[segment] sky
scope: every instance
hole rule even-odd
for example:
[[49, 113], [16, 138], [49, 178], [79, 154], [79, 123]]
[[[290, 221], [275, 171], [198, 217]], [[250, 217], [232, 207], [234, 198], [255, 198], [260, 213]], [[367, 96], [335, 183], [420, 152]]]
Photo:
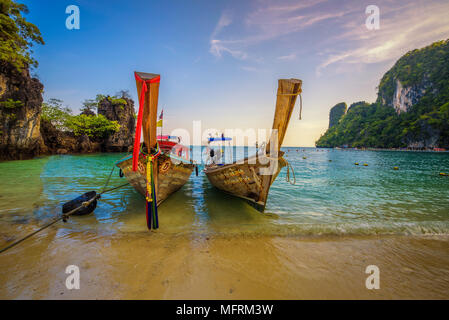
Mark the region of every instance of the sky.
[[[40, 28], [46, 45], [32, 47], [40, 66], [32, 71], [45, 86], [44, 99], [55, 98], [63, 100], [66, 105], [78, 112], [84, 100], [94, 98], [99, 93], [113, 95], [121, 90], [129, 90], [137, 106], [137, 97], [133, 70], [161, 74], [159, 108], [164, 108], [164, 134], [180, 127], [192, 132], [193, 121], [201, 120], [201, 129], [214, 128], [220, 131], [227, 129], [270, 129], [273, 120], [278, 78], [297, 78], [303, 81], [303, 109], [302, 120], [298, 120], [299, 106], [295, 108], [284, 142], [284, 146], [314, 146], [315, 141], [327, 130], [330, 107], [340, 102], [352, 103], [359, 101], [375, 102], [377, 93], [376, 88], [383, 74], [406, 52], [449, 37], [449, 0], [413, 0], [409, 1], [375, 0], [298, 0], [294, 1], [240, 0], [187, 0], [179, 1], [57, 0], [21, 0], [30, 8], [26, 18]], [[66, 8], [70, 5], [77, 5], [80, 10], [80, 30], [66, 29]], [[379, 7], [379, 29], [371, 30], [366, 27], [366, 8], [369, 4]]]

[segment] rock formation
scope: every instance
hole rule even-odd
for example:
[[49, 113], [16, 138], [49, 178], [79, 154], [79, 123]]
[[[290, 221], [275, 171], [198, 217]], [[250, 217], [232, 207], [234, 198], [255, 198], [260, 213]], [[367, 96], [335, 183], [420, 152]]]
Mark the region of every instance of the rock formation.
[[41, 133], [45, 144], [48, 149], [48, 153], [53, 154], [81, 153], [86, 153], [101, 152], [101, 143], [91, 141], [89, 137], [85, 135], [79, 136], [77, 137], [71, 132], [60, 131], [48, 121], [42, 120], [41, 125]]
[[404, 88], [399, 79], [395, 79], [396, 81], [396, 88], [394, 93], [392, 102], [390, 105], [395, 108], [397, 113], [406, 112], [423, 97], [427, 90], [431, 85], [431, 83], [427, 81], [423, 81], [421, 84], [412, 86], [405, 87]]
[[376, 102], [371, 104], [364, 102], [352, 104], [346, 113], [336, 124], [332, 121], [332, 129], [328, 131], [316, 141], [316, 146], [332, 147], [346, 145], [354, 147], [399, 148], [406, 147], [416, 149], [449, 148], [449, 39], [447, 40], [439, 41], [421, 49], [412, 50], [401, 57], [390, 70], [385, 73], [378, 86], [378, 96]]
[[40, 116], [42, 101], [42, 96], [43, 86], [37, 78], [31, 78], [28, 68], [20, 72], [8, 63], [0, 60], [0, 160], [19, 159], [24, 159], [31, 158], [47, 150], [40, 133]]
[[329, 128], [330, 128], [336, 125], [339, 121], [345, 114], [347, 109], [347, 106], [345, 102], [341, 102], [343, 103], [340, 103], [331, 108], [329, 116]]
[[103, 142], [102, 147], [103, 151], [108, 152], [127, 152], [132, 144], [133, 146], [136, 121], [135, 117], [134, 102], [130, 98], [122, 96], [120, 99], [107, 97], [98, 103], [98, 114], [105, 116], [108, 120], [117, 121], [120, 125], [119, 131], [110, 136]]

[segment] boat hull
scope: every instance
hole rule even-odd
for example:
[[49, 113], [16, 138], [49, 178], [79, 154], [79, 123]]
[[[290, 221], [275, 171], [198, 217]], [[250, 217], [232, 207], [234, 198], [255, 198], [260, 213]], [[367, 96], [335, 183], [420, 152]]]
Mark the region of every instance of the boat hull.
[[[282, 151], [279, 158], [274, 159], [264, 156], [253, 157], [245, 159], [239, 162], [220, 166], [208, 166], [204, 171], [208, 179], [213, 186], [227, 193], [243, 199], [260, 211], [264, 211], [270, 187], [283, 167], [287, 165], [287, 161], [282, 156]], [[270, 174], [263, 174], [264, 170], [272, 173]]]
[[[157, 158], [157, 171], [156, 188], [157, 204], [158, 206], [172, 194], [181, 188], [189, 179], [195, 167], [193, 163], [174, 159], [163, 153]], [[146, 164], [145, 159], [142, 154], [139, 154], [138, 171], [132, 171], [132, 157], [130, 156], [120, 161], [117, 165], [122, 171], [124, 175], [131, 185], [140, 193], [145, 196], [146, 194]]]

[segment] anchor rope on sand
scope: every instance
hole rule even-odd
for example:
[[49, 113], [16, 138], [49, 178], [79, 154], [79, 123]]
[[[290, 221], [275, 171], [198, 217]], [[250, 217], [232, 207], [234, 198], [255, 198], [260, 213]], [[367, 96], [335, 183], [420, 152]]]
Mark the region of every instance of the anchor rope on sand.
[[17, 245], [36, 234], [51, 226], [62, 219], [65, 223], [69, 217], [77, 212], [82, 208], [86, 208], [92, 203], [96, 200], [101, 198], [101, 195], [108, 192], [121, 188], [129, 184], [130, 183], [126, 183], [113, 188], [107, 189], [106, 188], [109, 183], [111, 177], [114, 170], [115, 164], [114, 164], [113, 168], [102, 190], [99, 194], [95, 194], [92, 198], [84, 202], [79, 206], [66, 213], [64, 213], [59, 217], [48, 223], [37, 230], [31, 233], [0, 250], [0, 254]]

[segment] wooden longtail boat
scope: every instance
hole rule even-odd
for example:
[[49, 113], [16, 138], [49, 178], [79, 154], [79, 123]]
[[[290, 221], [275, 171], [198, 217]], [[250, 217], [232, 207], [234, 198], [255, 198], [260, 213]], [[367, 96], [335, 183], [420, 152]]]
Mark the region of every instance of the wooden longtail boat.
[[[122, 159], [116, 164], [121, 170], [128, 181], [137, 191], [146, 197], [149, 203], [153, 201], [156, 203], [156, 211], [158, 206], [173, 193], [180, 189], [188, 180], [196, 165], [192, 161], [189, 156], [188, 148], [172, 141], [169, 137], [156, 135], [157, 127], [157, 112], [159, 88], [160, 76], [155, 74], [135, 72], [136, 83], [139, 100], [139, 112], [137, 122], [135, 143], [133, 154]], [[143, 133], [144, 143], [141, 147], [140, 140], [141, 131]], [[150, 158], [153, 174], [151, 178], [149, 162]], [[151, 228], [150, 217], [147, 216], [148, 227]], [[144, 151], [149, 149], [149, 153]], [[154, 195], [154, 199], [150, 198]]]
[[[294, 107], [297, 97], [302, 91], [302, 81], [295, 79], [279, 79], [278, 86], [276, 107], [273, 125], [273, 133], [268, 144], [262, 153], [230, 164], [207, 164], [204, 171], [212, 185], [225, 192], [246, 200], [258, 210], [263, 212], [265, 208], [270, 187], [283, 167], [287, 166], [288, 162], [283, 157], [284, 153], [280, 150]], [[274, 142], [274, 145], [269, 145]]]

